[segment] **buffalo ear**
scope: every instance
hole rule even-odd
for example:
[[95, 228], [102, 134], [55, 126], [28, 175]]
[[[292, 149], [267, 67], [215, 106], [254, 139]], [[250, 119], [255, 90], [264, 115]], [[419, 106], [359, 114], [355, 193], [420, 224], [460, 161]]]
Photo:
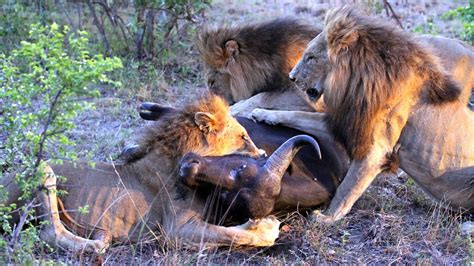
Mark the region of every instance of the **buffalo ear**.
[[217, 131], [217, 126], [218, 122], [213, 114], [206, 112], [199, 112], [195, 113], [194, 118], [196, 124], [202, 132], [206, 133], [206, 134]]
[[230, 58], [234, 59], [235, 60], [237, 55], [239, 54], [239, 46], [236, 40], [230, 40], [226, 42], [225, 47], [226, 55]]
[[141, 104], [139, 114], [142, 119], [147, 120], [158, 120], [162, 117], [177, 112], [177, 110], [171, 107], [163, 106], [159, 104], [155, 103], [145, 102]]

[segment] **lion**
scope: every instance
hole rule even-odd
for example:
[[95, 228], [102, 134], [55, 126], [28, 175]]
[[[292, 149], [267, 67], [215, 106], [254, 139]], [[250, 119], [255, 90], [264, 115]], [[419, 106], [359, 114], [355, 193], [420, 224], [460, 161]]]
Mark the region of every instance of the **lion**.
[[[205, 156], [218, 156], [228, 154], [238, 154], [256, 157], [262, 153], [250, 139], [245, 129], [231, 116], [224, 100], [216, 96], [206, 96], [179, 109], [152, 104], [152, 107], [145, 105], [145, 109], [153, 108], [154, 119], [158, 121], [145, 128], [139, 143], [146, 146], [147, 150], [141, 150], [135, 161], [121, 164], [98, 162], [92, 165], [84, 161], [65, 162], [61, 164], [43, 164], [44, 188], [38, 192], [38, 198], [42, 204], [37, 217], [43, 217], [47, 222], [42, 229], [41, 236], [46, 242], [75, 252], [84, 251], [103, 252], [111, 243], [124, 242], [135, 242], [144, 237], [154, 237], [159, 230], [171, 239], [180, 239], [185, 243], [193, 245], [205, 244], [212, 246], [232, 245], [267, 246], [272, 245], [278, 234], [279, 221], [271, 217], [234, 226], [226, 227], [207, 223], [203, 214], [206, 210], [206, 198], [181, 184], [178, 177], [178, 164], [184, 154], [192, 152]], [[1, 184], [9, 191], [9, 198], [0, 204], [8, 205], [14, 202], [19, 204], [20, 190], [13, 180], [16, 175], [12, 174], [1, 180]], [[75, 212], [80, 206], [89, 206], [89, 213], [82, 214]], [[68, 192], [59, 198], [56, 194], [56, 188]], [[66, 177], [68, 181], [57, 183], [57, 175]]]
[[[441, 36], [425, 35], [413, 36], [418, 41], [429, 47], [434, 54], [439, 57], [441, 64], [458, 84], [462, 86], [462, 90], [461, 101], [468, 101], [471, 96], [471, 92], [474, 93], [474, 48], [461, 41], [447, 38]], [[296, 71], [290, 72], [289, 79], [296, 83], [296, 86], [303, 90], [305, 94], [304, 97], [313, 108], [319, 112], [325, 112], [325, 106], [322, 92], [324, 89], [329, 68], [329, 61], [327, 54], [325, 43], [320, 43], [318, 47], [314, 47], [311, 56], [306, 61], [302, 60], [298, 64], [305, 64], [317, 61], [317, 67], [311, 67], [311, 72], [307, 68], [295, 67], [294, 70], [301, 70], [297, 73], [300, 77], [296, 82]], [[315, 58], [318, 60], [311, 60]]]
[[[270, 50], [275, 44], [262, 41], [253, 46], [247, 45], [250, 41], [244, 38], [254, 31], [258, 36], [267, 34], [271, 24], [284, 22], [288, 25], [292, 24], [310, 27], [295, 20], [289, 19], [280, 19], [260, 24], [230, 28], [226, 27], [212, 30], [203, 30], [196, 40], [196, 44], [204, 62], [208, 88], [214, 93], [224, 96], [229, 102], [234, 103], [237, 99], [242, 99], [231, 106], [231, 113], [235, 116], [248, 116], [253, 109], [257, 108], [324, 112], [326, 108], [323, 97], [318, 95], [316, 90], [312, 89], [306, 91], [306, 96], [298, 90], [294, 90], [294, 87], [284, 75], [288, 73], [287, 69], [282, 70], [282, 63], [267, 69], [266, 73], [277, 73], [268, 76], [281, 77], [277, 79], [264, 79], [252, 78], [257, 76], [254, 68], [244, 67], [237, 68], [247, 72], [225, 69], [226, 64], [255, 66], [260, 64], [261, 57], [268, 58], [268, 62], [279, 62], [282, 58], [278, 52], [270, 53], [260, 52]], [[443, 66], [449, 70], [456, 80], [463, 80], [462, 84], [473, 84], [474, 81], [464, 80], [464, 77], [471, 77], [474, 70], [474, 63], [472, 57], [472, 47], [459, 41], [436, 36], [423, 35], [418, 38], [432, 47], [434, 52], [441, 58]], [[284, 40], [283, 36], [293, 36], [297, 40], [305, 40], [300, 43], [304, 49], [308, 40], [314, 37], [313, 33], [307, 34], [308, 30], [299, 26], [294, 28], [286, 26], [279, 31], [272, 33], [277, 36], [276, 40]], [[247, 48], [237, 50], [235, 57], [230, 56], [233, 48], [231, 44], [236, 44], [239, 49], [241, 45]], [[229, 47], [223, 44], [223, 36], [229, 38], [232, 34], [239, 37], [228, 41]], [[320, 97], [318, 101], [303, 101], [307, 97], [314, 99], [316, 96]], [[235, 84], [244, 84], [241, 86], [232, 86], [231, 77]], [[313, 28], [316, 33], [320, 32], [320, 29]], [[319, 70], [324, 72], [327, 66]], [[323, 72], [319, 76], [326, 76]], [[291, 64], [285, 65], [294, 65], [293, 59]]]
[[[277, 107], [282, 108], [282, 99], [291, 99], [292, 105], [300, 105], [302, 109], [309, 111], [311, 110], [300, 96], [293, 89], [293, 85], [288, 79], [288, 74], [298, 61], [307, 45], [321, 30], [315, 27], [304, 24], [295, 19], [287, 18], [282, 18], [261, 23], [235, 27], [225, 27], [214, 29], [203, 29], [196, 39], [196, 45], [204, 63], [208, 89], [213, 93], [223, 96], [231, 104], [249, 98], [257, 93], [266, 92], [259, 96], [264, 98], [265, 106], [259, 105], [255, 107]], [[235, 105], [232, 109], [234, 115], [238, 114], [243, 115], [243, 111], [250, 108]], [[289, 105], [287, 110], [291, 110], [293, 106]]]
[[[452, 48], [462, 48], [451, 52], [443, 47], [437, 54], [425, 42], [378, 19], [361, 15], [357, 9], [346, 6], [327, 12], [324, 31], [310, 42], [301, 60], [289, 75], [306, 94], [309, 101], [316, 101], [323, 92], [327, 109], [325, 114], [318, 113], [255, 110], [251, 115], [254, 119], [283, 124], [309, 133], [317, 128], [328, 128], [346, 148], [351, 159], [349, 170], [324, 214], [317, 214], [319, 220], [330, 222], [340, 219], [348, 213], [355, 202], [387, 164], [389, 158], [397, 158], [401, 168], [413, 178], [430, 196], [452, 208], [474, 212], [474, 114], [466, 105], [473, 86], [473, 61], [472, 48], [461, 43], [447, 45]], [[449, 74], [442, 66], [441, 61], [450, 69]], [[449, 58], [449, 54], [454, 54], [454, 58]], [[436, 55], [447, 56], [441, 59]]]

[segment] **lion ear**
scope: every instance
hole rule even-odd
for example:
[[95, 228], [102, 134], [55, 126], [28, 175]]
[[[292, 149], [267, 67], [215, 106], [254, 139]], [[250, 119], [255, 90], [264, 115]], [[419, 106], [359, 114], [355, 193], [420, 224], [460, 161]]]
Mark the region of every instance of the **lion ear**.
[[358, 41], [359, 37], [359, 32], [355, 30], [352, 30], [348, 32], [341, 37], [339, 45], [340, 45], [342, 49], [346, 49], [351, 46], [356, 42]]
[[236, 40], [230, 40], [226, 42], [225, 47], [227, 56], [232, 57], [234, 60], [236, 57], [239, 53], [239, 46]]
[[200, 130], [206, 134], [216, 131], [218, 122], [213, 114], [206, 112], [199, 112], [195, 113], [194, 118], [194, 119], [197, 126], [198, 126]]

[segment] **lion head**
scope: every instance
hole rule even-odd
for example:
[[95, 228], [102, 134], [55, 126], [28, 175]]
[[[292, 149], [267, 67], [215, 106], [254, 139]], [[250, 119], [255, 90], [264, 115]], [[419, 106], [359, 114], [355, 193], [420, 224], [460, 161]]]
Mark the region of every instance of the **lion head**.
[[235, 27], [226, 27], [215, 29], [203, 29], [197, 37], [196, 44], [204, 63], [208, 87], [212, 92], [225, 97], [230, 103], [246, 99], [262, 91], [268, 91], [286, 89], [292, 86], [287, 77], [289, 72], [300, 58], [308, 42], [321, 31], [293, 19], [286, 18], [274, 20], [262, 23]]
[[220, 96], [205, 94], [194, 99], [190, 102], [181, 107], [175, 108], [163, 106], [155, 103], [142, 103], [140, 115], [143, 119], [155, 121], [144, 129], [137, 144], [123, 151], [122, 159], [128, 162], [136, 161], [151, 153], [170, 158], [177, 158], [189, 152], [194, 152], [206, 156], [220, 156], [228, 154], [241, 154], [256, 157], [262, 155], [263, 151], [257, 148], [250, 138], [247, 132], [230, 113], [227, 103]]
[[382, 119], [380, 115], [408, 97], [414, 97], [418, 101], [429, 104], [441, 104], [457, 100], [461, 91], [446, 73], [430, 50], [414, 39], [412, 35], [376, 18], [364, 16], [355, 8], [346, 6], [328, 11], [325, 21], [325, 29], [310, 43], [296, 67], [290, 73], [290, 79], [294, 80], [299, 88], [304, 91], [310, 101], [316, 101], [324, 93], [329, 125], [335, 136], [347, 149], [352, 158], [360, 159], [365, 156], [374, 142], [374, 128]]

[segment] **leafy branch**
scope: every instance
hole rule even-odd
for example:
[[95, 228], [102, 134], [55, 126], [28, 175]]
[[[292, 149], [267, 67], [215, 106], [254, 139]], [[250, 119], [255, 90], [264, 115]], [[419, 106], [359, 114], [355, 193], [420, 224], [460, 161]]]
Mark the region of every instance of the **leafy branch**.
[[[76, 158], [75, 154], [69, 147], [75, 143], [67, 137], [66, 132], [74, 127], [73, 119], [82, 111], [92, 108], [92, 104], [78, 99], [88, 99], [99, 96], [97, 84], [110, 84], [115, 87], [121, 84], [108, 79], [105, 74], [123, 66], [118, 58], [105, 58], [101, 55], [91, 56], [88, 49], [89, 44], [86, 32], [80, 31], [72, 35], [67, 26], [61, 27], [56, 24], [49, 26], [32, 24], [27, 40], [22, 41], [18, 49], [12, 51], [10, 55], [0, 54], [0, 101], [3, 107], [0, 117], [0, 126], [2, 134], [2, 148], [0, 154], [3, 159], [0, 182], [13, 175], [8, 172], [16, 171], [14, 180], [21, 190], [20, 198], [26, 202], [23, 208], [12, 205], [4, 204], [2, 199], [8, 199], [7, 191], [2, 191], [0, 186], [0, 224], [5, 234], [0, 240], [0, 248], [11, 252], [9, 262], [22, 262], [33, 255], [32, 249], [39, 241], [35, 226], [24, 229], [34, 218], [34, 194], [42, 185], [41, 166], [44, 158]], [[12, 227], [8, 222], [12, 212], [19, 212], [20, 222]], [[55, 149], [54, 145], [60, 146]]]

